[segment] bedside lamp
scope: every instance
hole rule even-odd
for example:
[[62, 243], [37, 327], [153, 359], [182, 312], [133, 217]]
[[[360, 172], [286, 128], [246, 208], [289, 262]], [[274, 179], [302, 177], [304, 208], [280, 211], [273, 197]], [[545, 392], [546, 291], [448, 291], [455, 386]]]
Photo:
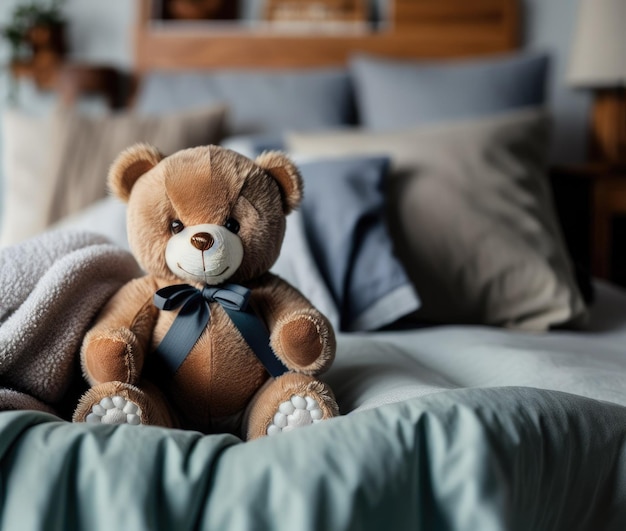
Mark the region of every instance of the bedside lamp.
[[591, 117], [590, 154], [594, 161], [615, 165], [626, 166], [626, 0], [581, 0], [577, 29], [575, 34], [568, 76], [568, 81], [572, 86], [591, 89], [595, 92]]

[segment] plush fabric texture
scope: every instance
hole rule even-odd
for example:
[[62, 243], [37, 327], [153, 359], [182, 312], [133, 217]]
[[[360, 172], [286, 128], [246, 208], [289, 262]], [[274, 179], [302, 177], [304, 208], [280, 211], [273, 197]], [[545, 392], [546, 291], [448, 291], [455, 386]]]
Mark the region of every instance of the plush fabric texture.
[[[308, 413], [309, 400], [320, 415], [333, 416], [338, 412], [330, 390], [314, 377], [332, 364], [336, 343], [331, 324], [297, 290], [268, 271], [278, 257], [285, 230], [285, 216], [302, 201], [302, 181], [295, 164], [282, 152], [267, 152], [252, 160], [216, 145], [184, 149], [164, 158], [151, 146], [140, 142], [121, 152], [109, 170], [110, 187], [127, 205], [129, 247], [147, 274], [124, 285], [107, 303], [85, 336], [81, 351], [81, 364], [86, 381], [92, 386], [81, 399], [73, 417], [77, 421], [109, 423], [105, 409], [112, 409], [117, 396], [135, 403], [130, 414], [120, 405], [109, 419], [132, 424], [161, 424], [199, 430], [204, 432], [235, 431], [251, 439], [294, 426], [272, 424], [281, 404], [306, 391], [296, 402], [304, 405], [297, 418], [307, 415], [311, 423], [319, 419]], [[202, 319], [195, 341], [181, 353], [182, 362], [174, 371], [169, 371], [156, 351], [178, 316], [195, 314], [187, 305], [159, 308], [152, 303], [155, 291], [177, 284], [189, 283], [201, 293], [206, 286], [218, 286], [225, 282], [239, 284], [250, 291], [250, 306], [266, 327], [274, 356], [291, 372], [272, 379], [225, 309], [214, 300], [207, 301], [208, 319]]]
[[360, 124], [368, 128], [377, 129], [390, 129], [407, 126], [414, 126], [442, 121], [478, 117], [523, 107], [544, 104], [546, 79], [549, 65], [548, 56], [541, 54], [519, 54], [478, 60], [468, 60], [445, 63], [437, 62], [391, 60], [367, 56], [357, 56], [350, 62], [350, 71], [354, 83]]
[[285, 130], [308, 130], [333, 127], [354, 122], [354, 108], [351, 84], [347, 71], [340, 69], [308, 69], [299, 71], [289, 70], [266, 71], [240, 70], [217, 71], [210, 73], [189, 71], [185, 72], [151, 72], [142, 78], [136, 101], [136, 111], [145, 114], [159, 114], [170, 111], [176, 111], [194, 106], [225, 102], [229, 105], [228, 134], [279, 133]]
[[[106, 176], [109, 167], [118, 153], [129, 145], [141, 141], [150, 142], [167, 154], [192, 146], [219, 142], [222, 137], [226, 109], [222, 105], [153, 117], [147, 117], [129, 113], [95, 116], [69, 110], [57, 111], [47, 118], [35, 118], [13, 111], [7, 111], [4, 116], [5, 139], [4, 154], [6, 177], [2, 226], [0, 245], [4, 246], [21, 241], [38, 233], [54, 222], [81, 209], [106, 195]], [[39, 146], [41, 151], [33, 157], [33, 146]]]
[[385, 157], [367, 157], [326, 158], [299, 164], [306, 192], [301, 208], [306, 233], [313, 255], [337, 306], [341, 311], [341, 330], [375, 330], [407, 316], [419, 308], [419, 299], [398, 259], [394, 255], [385, 222], [383, 183], [389, 167], [389, 159]]
[[335, 134], [289, 134], [288, 145], [293, 152], [311, 155], [386, 154], [392, 157], [393, 171], [388, 183], [388, 213], [391, 233], [397, 252], [420, 296], [422, 305], [417, 314], [427, 321], [441, 323], [480, 323], [537, 331], [556, 326], [580, 324], [588, 313], [576, 284], [554, 212], [545, 166], [549, 137], [549, 119], [542, 110], [528, 109], [493, 117], [434, 127], [391, 132], [342, 132]]
[[59, 406], [75, 379], [79, 350], [85, 332], [106, 301], [123, 283], [140, 274], [140, 270], [131, 254], [109, 243], [103, 237], [75, 231], [50, 231], [23, 243], [0, 250], [0, 409], [32, 408], [48, 411]]

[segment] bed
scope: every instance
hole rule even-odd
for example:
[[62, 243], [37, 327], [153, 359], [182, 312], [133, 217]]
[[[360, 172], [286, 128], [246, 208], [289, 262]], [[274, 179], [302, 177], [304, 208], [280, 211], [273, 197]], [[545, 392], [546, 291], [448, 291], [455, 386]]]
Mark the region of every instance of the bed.
[[[170, 24], [152, 20], [152, 3], [141, 1], [135, 40], [138, 87], [130, 111], [101, 116], [66, 108], [43, 120], [9, 112], [4, 115], [7, 177], [0, 256], [0, 527], [4, 529], [258, 529], [287, 530], [470, 529], [626, 529], [626, 292], [578, 272], [564, 242], [547, 177], [550, 124], [544, 89], [550, 58], [518, 51], [519, 6], [514, 0], [422, 1], [397, 3], [395, 27], [352, 35], [320, 36]], [[302, 167], [306, 193], [302, 208], [290, 216], [282, 253], [273, 270], [294, 284], [332, 321], [338, 335], [337, 361], [323, 377], [336, 394], [342, 416], [309, 427], [244, 443], [238, 436], [150, 427], [71, 424], [67, 419], [83, 386], [77, 360], [82, 335], [93, 317], [120, 284], [141, 273], [126, 249], [124, 206], [105, 195], [103, 172], [117, 151], [138, 140], [151, 141], [167, 152], [202, 143], [218, 143], [250, 155], [272, 148], [287, 150]], [[30, 158], [25, 138], [50, 148], [44, 161]]]

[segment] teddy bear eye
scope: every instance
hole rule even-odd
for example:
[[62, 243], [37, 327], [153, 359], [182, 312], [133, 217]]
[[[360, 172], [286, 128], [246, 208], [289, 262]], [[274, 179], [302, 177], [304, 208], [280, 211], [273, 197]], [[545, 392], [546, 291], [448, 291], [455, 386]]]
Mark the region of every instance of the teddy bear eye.
[[170, 229], [173, 234], [176, 234], [181, 232], [184, 228], [184, 227], [183, 223], [179, 220], [172, 220], [170, 224]]
[[235, 234], [239, 233], [240, 226], [238, 222], [238, 221], [233, 218], [228, 218], [224, 226], [227, 229]]

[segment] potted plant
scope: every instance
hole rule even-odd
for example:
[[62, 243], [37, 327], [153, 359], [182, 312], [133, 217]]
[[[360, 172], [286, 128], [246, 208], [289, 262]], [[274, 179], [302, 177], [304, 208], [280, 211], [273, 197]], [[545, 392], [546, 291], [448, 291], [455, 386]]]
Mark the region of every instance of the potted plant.
[[11, 69], [14, 76], [27, 75], [32, 75], [39, 87], [47, 85], [51, 82], [56, 67], [60, 64], [66, 53], [65, 29], [66, 25], [66, 19], [62, 9], [65, 0], [34, 0], [28, 3], [19, 5], [14, 9], [10, 23], [1, 30], [1, 35], [8, 41], [11, 48]]
[[29, 57], [33, 58], [41, 51], [53, 53], [60, 57], [64, 56], [66, 51], [65, 36], [65, 30], [66, 20], [62, 10], [65, 0], [39, 0], [16, 6], [13, 12], [10, 23], [2, 29], [2, 35], [9, 43], [11, 47], [11, 60], [23, 60]]

